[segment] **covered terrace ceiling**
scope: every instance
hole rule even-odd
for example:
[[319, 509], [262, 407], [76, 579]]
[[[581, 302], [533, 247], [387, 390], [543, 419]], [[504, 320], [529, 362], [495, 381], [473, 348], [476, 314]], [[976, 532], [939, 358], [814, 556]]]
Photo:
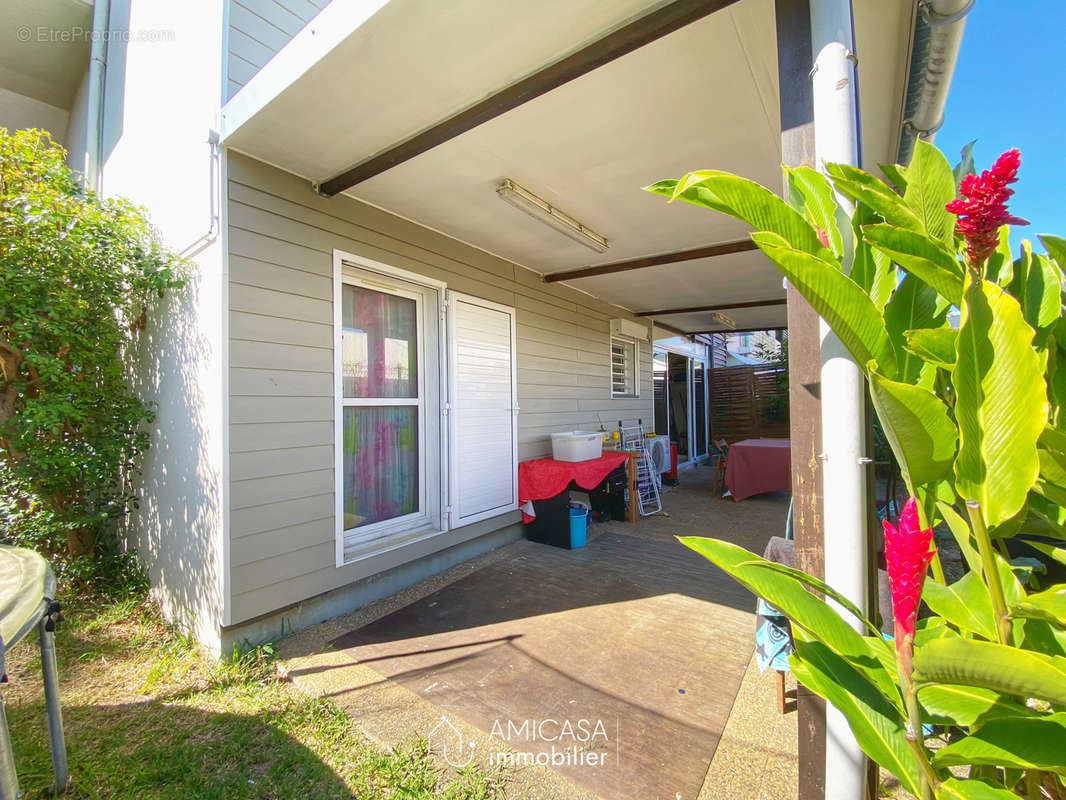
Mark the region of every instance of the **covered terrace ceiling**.
[[70, 110], [80, 81], [86, 70], [89, 56], [93, 3], [87, 0], [0, 0], [0, 27], [5, 37], [0, 50], [0, 87], [62, 109]]
[[[780, 186], [781, 147], [774, 0], [740, 0], [681, 27], [345, 189], [345, 193], [442, 232], [637, 313], [656, 312], [655, 321], [692, 333], [724, 329], [707, 308], [719, 308], [740, 329], [785, 326], [784, 292], [778, 271], [758, 251], [737, 252], [597, 275], [564, 277], [557, 273], [744, 240], [747, 227], [721, 215], [644, 193], [641, 186], [697, 168], [729, 169], [773, 188]], [[672, 5], [641, 0], [470, 0], [449, 4], [430, 0], [392, 0], [356, 25], [347, 4], [335, 0], [223, 108], [225, 144], [320, 184], [422, 132], [640, 18]], [[865, 162], [874, 164], [890, 159], [897, 145], [914, 7], [908, 2], [856, 4]], [[599, 255], [498, 199], [495, 189], [508, 177], [610, 241], [609, 250]], [[344, 23], [352, 29], [345, 36], [334, 33]]]

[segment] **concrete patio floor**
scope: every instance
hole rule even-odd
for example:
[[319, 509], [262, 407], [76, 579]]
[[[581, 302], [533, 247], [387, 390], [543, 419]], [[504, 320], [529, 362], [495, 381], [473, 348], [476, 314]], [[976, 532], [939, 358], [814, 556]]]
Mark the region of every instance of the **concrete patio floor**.
[[522, 540], [473, 560], [376, 603], [291, 636], [279, 644], [288, 675], [308, 693], [328, 697], [347, 711], [367, 737], [386, 748], [426, 735], [435, 753], [455, 765], [471, 761], [504, 777], [508, 798], [688, 799], [693, 798], [795, 798], [796, 789], [796, 714], [776, 714], [773, 674], [759, 675], [753, 663], [754, 600], [722, 573], [676, 542], [675, 535], [716, 535], [760, 553], [768, 538], [783, 531], [788, 498], [773, 494], [735, 503], [711, 491], [712, 469], [699, 467], [681, 473], [681, 485], [664, 493], [664, 515], [642, 519], [635, 525], [614, 522], [592, 525], [588, 546], [571, 552]]

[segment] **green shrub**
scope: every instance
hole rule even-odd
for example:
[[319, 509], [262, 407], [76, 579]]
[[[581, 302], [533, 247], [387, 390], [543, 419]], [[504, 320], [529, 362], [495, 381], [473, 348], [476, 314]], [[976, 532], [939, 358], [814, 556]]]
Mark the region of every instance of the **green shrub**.
[[125, 353], [144, 324], [151, 301], [181, 283], [179, 260], [159, 245], [143, 210], [121, 199], [105, 199], [82, 189], [77, 175], [64, 164], [65, 151], [40, 130], [10, 132], [0, 127], [0, 328], [0, 536], [5, 542], [33, 548], [66, 565], [83, 578], [92, 577], [85, 559], [114, 567], [123, 560], [116, 555], [113, 538], [115, 523], [126, 515], [135, 500], [130, 481], [140, 454], [148, 447], [152, 408], [130, 391]]

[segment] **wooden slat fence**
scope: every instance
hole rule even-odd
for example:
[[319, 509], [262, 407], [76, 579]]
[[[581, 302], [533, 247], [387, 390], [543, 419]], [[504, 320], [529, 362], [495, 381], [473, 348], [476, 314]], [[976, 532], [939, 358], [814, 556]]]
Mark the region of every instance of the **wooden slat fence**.
[[711, 410], [710, 421], [713, 440], [724, 438], [729, 443], [750, 438], [788, 438], [790, 434], [787, 383], [780, 379], [784, 370], [780, 368], [765, 366], [743, 365], [709, 369]]

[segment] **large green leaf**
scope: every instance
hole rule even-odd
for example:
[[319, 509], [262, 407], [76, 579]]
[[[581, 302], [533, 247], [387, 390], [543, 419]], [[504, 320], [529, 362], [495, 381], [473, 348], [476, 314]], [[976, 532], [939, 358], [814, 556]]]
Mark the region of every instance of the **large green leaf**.
[[[988, 589], [979, 569], [974, 569], [952, 584], [946, 586], [932, 582], [926, 582], [922, 598], [932, 611], [965, 632], [978, 635], [990, 641], [997, 640], [996, 621]], [[1024, 592], [1010, 564], [997, 554], [993, 555], [1004, 597], [1008, 605], [1021, 602], [1024, 598]], [[978, 558], [975, 553], [970, 553], [967, 558]]]
[[1041, 234], [1037, 236], [1044, 245], [1050, 257], [1056, 261], [1060, 268], [1066, 271], [1066, 239], [1058, 236], [1047, 234]]
[[[1066, 454], [1041, 448], [1037, 451], [1040, 465], [1040, 476], [1043, 481], [1061, 487], [1066, 487]], [[1041, 436], [1042, 440], [1047, 437]]]
[[1008, 699], [993, 691], [977, 687], [947, 684], [933, 684], [921, 688], [917, 693], [921, 705], [935, 723], [940, 724], [966, 726], [977, 725], [994, 718], [1008, 716], [1025, 716], [1031, 713], [1024, 705]]
[[1063, 324], [1066, 320], [1060, 319], [1058, 323], [1051, 327], [1049, 334], [1044, 343], [1047, 360], [1047, 368], [1046, 377], [1048, 388], [1048, 394], [1052, 409], [1050, 423], [1058, 428], [1066, 427], [1066, 415], [1062, 412], [1066, 405], [1066, 352], [1062, 348], [1062, 343], [1066, 341], [1066, 328]]
[[944, 324], [948, 308], [938, 305], [937, 291], [908, 273], [897, 287], [884, 311], [885, 326], [896, 350], [898, 380], [904, 383], [916, 384], [925, 361], [908, 350], [905, 332], [917, 329], [935, 329]]
[[888, 177], [891, 182], [898, 190], [901, 193], [905, 191], [907, 186], [906, 167], [902, 165], [885, 163], [879, 165], [883, 173]]
[[942, 501], [937, 503], [937, 507], [957, 543], [969, 569], [975, 573], [982, 574], [983, 567], [981, 558], [974, 538], [966, 521], [955, 510], [950, 504]]
[[997, 569], [1005, 601], [1009, 605], [1021, 602], [1025, 596], [1025, 591], [1012, 565], [998, 552], [994, 552], [992, 557]]
[[865, 290], [876, 308], [883, 308], [895, 289], [897, 281], [897, 270], [889, 257], [882, 252], [874, 248], [863, 238], [862, 229], [865, 225], [873, 224], [881, 219], [864, 203], [858, 203], [852, 216], [852, 238], [854, 246], [854, 254], [850, 277]]
[[985, 278], [1003, 287], [1007, 286], [1012, 282], [1014, 269], [1013, 258], [1009, 240], [1009, 226], [1001, 226], [998, 233], [998, 243], [995, 249], [986, 260], [984, 267]]
[[950, 370], [954, 365], [956, 358], [956, 351], [958, 331], [948, 328], [931, 329], [905, 330], [906, 346], [907, 350], [929, 363], [942, 368]]
[[762, 597], [781, 611], [797, 626], [805, 630], [862, 670], [892, 704], [902, 709], [902, 701], [887, 664], [891, 664], [891, 647], [881, 638], [863, 637], [822, 600], [807, 590], [803, 583], [768, 566], [758, 566], [759, 562], [771, 563], [738, 546], [721, 540], [698, 537], [679, 537], [679, 541], [705, 557], [755, 594]]
[[[1046, 328], [1063, 316], [1062, 290], [1064, 275], [1057, 265], [1051, 259], [1039, 254], [1034, 254], [1034, 267], [1031, 271], [1031, 279], [1027, 287], [1027, 295], [1030, 299], [1029, 305], [1035, 310], [1037, 326]], [[1032, 280], [1032, 274], [1038, 266], [1042, 277], [1037, 281]]]
[[821, 243], [816, 232], [803, 216], [775, 194], [757, 183], [726, 172], [714, 170], [704, 170], [686, 174], [679, 181], [667, 180], [645, 187], [647, 191], [698, 205], [733, 216], [746, 222], [757, 231], [771, 231], [782, 237], [790, 246], [829, 260], [835, 258], [830, 250]]
[[1030, 594], [1020, 602], [1016, 602], [1011, 609], [1012, 616], [1036, 618], [1049, 622], [1061, 628], [1066, 629], [1066, 584], [1058, 584], [1038, 593]]
[[825, 175], [807, 166], [787, 168], [788, 176], [804, 199], [804, 205], [811, 220], [825, 233], [837, 260], [842, 260], [844, 256], [844, 243], [838, 224], [839, 207], [832, 187]]
[[887, 223], [919, 232], [923, 231], [922, 221], [895, 191], [882, 181], [860, 169], [846, 164], [828, 163], [825, 168], [838, 191], [856, 201], [864, 203], [883, 218]]
[[1057, 562], [1066, 566], [1066, 547], [1054, 545], [1050, 543], [1025, 539], [1027, 544]]
[[1062, 314], [1062, 274], [1052, 261], [1039, 254], [1033, 254], [1029, 241], [1023, 241], [1021, 257], [1014, 262], [1010, 291], [1020, 302], [1024, 317], [1030, 326], [1037, 330], [1052, 325]]
[[936, 800], [1018, 800], [1018, 795], [1000, 785], [996, 785], [972, 778], [962, 778], [950, 777], [939, 784], [936, 790]]
[[1055, 505], [1066, 506], [1066, 488], [1046, 481], [1040, 480], [1034, 485], [1034, 490]]
[[990, 720], [977, 731], [937, 750], [932, 758], [935, 768], [971, 765], [985, 765], [1023, 769], [1034, 769], [1066, 774], [1066, 714], [1055, 714], [1043, 717], [1015, 717]]
[[800, 634], [795, 641], [795, 651], [790, 660], [790, 666], [797, 679], [807, 688], [824, 697], [845, 716], [858, 744], [869, 757], [894, 774], [908, 791], [917, 794], [919, 786], [916, 762], [906, 739], [903, 717], [860, 672], [820, 642], [810, 641]]
[[1066, 631], [1043, 620], [1030, 618], [1021, 620], [1020, 625], [1015, 628], [1016, 634], [1015, 638], [1020, 648], [1049, 655], [1066, 657]]
[[932, 611], [965, 632], [976, 634], [990, 641], [997, 639], [995, 617], [988, 590], [979, 573], [970, 572], [952, 584], [945, 586], [932, 581], [927, 582], [923, 590], [922, 598]]
[[904, 199], [921, 221], [925, 232], [932, 238], [952, 248], [954, 244], [954, 234], [955, 216], [944, 207], [956, 197], [955, 181], [949, 163], [940, 151], [930, 143], [918, 138], [907, 171], [907, 182]]
[[927, 284], [948, 301], [956, 305], [960, 302], [963, 285], [963, 274], [954, 253], [923, 233], [888, 224], [866, 225], [863, 229], [864, 239], [910, 273]]
[[808, 588], [825, 595], [846, 610], [869, 631], [871, 635], [880, 638], [882, 634], [879, 628], [876, 627], [850, 599], [834, 589], [823, 581], [795, 568], [779, 563], [763, 560], [759, 560], [741, 566], [751, 565], [775, 571], [791, 577]]
[[958, 187], [963, 177], [968, 174], [973, 174], [976, 172], [974, 159], [972, 152], [976, 140], [972, 140], [962, 147], [960, 160], [952, 170], [956, 186]]
[[1056, 705], [1066, 705], [1066, 658], [1045, 655], [990, 642], [952, 638], [937, 638], [914, 650], [914, 681], [920, 685], [947, 683], [981, 687], [1024, 701], [1030, 698], [1042, 699]]
[[873, 360], [886, 375], [894, 376], [896, 371], [895, 353], [880, 313], [863, 289], [850, 278], [842, 273], [836, 265], [803, 251], [790, 247], [782, 237], [772, 233], [755, 233], [752, 238], [764, 253], [774, 262], [789, 281], [826, 321], [861, 366]]
[[1050, 426], [1046, 426], [1039, 440], [1040, 445], [1051, 451], [1055, 452], [1059, 454], [1066, 455], [1066, 433]]
[[961, 310], [957, 360], [952, 374], [956, 397], [954, 409], [960, 432], [960, 445], [955, 467], [957, 493], [965, 499], [979, 500], [985, 524], [993, 528], [1020, 512], [1040, 470], [1036, 443], [1048, 420], [1048, 404], [1041, 360], [1032, 346], [1033, 331], [1024, 320], [1018, 302], [994, 283], [968, 278]]
[[869, 386], [873, 405], [908, 486], [935, 482], [950, 474], [952, 460], [955, 456], [957, 439], [956, 428], [949, 418], [947, 407], [935, 394], [924, 388], [891, 380], [873, 369], [868, 369]]

